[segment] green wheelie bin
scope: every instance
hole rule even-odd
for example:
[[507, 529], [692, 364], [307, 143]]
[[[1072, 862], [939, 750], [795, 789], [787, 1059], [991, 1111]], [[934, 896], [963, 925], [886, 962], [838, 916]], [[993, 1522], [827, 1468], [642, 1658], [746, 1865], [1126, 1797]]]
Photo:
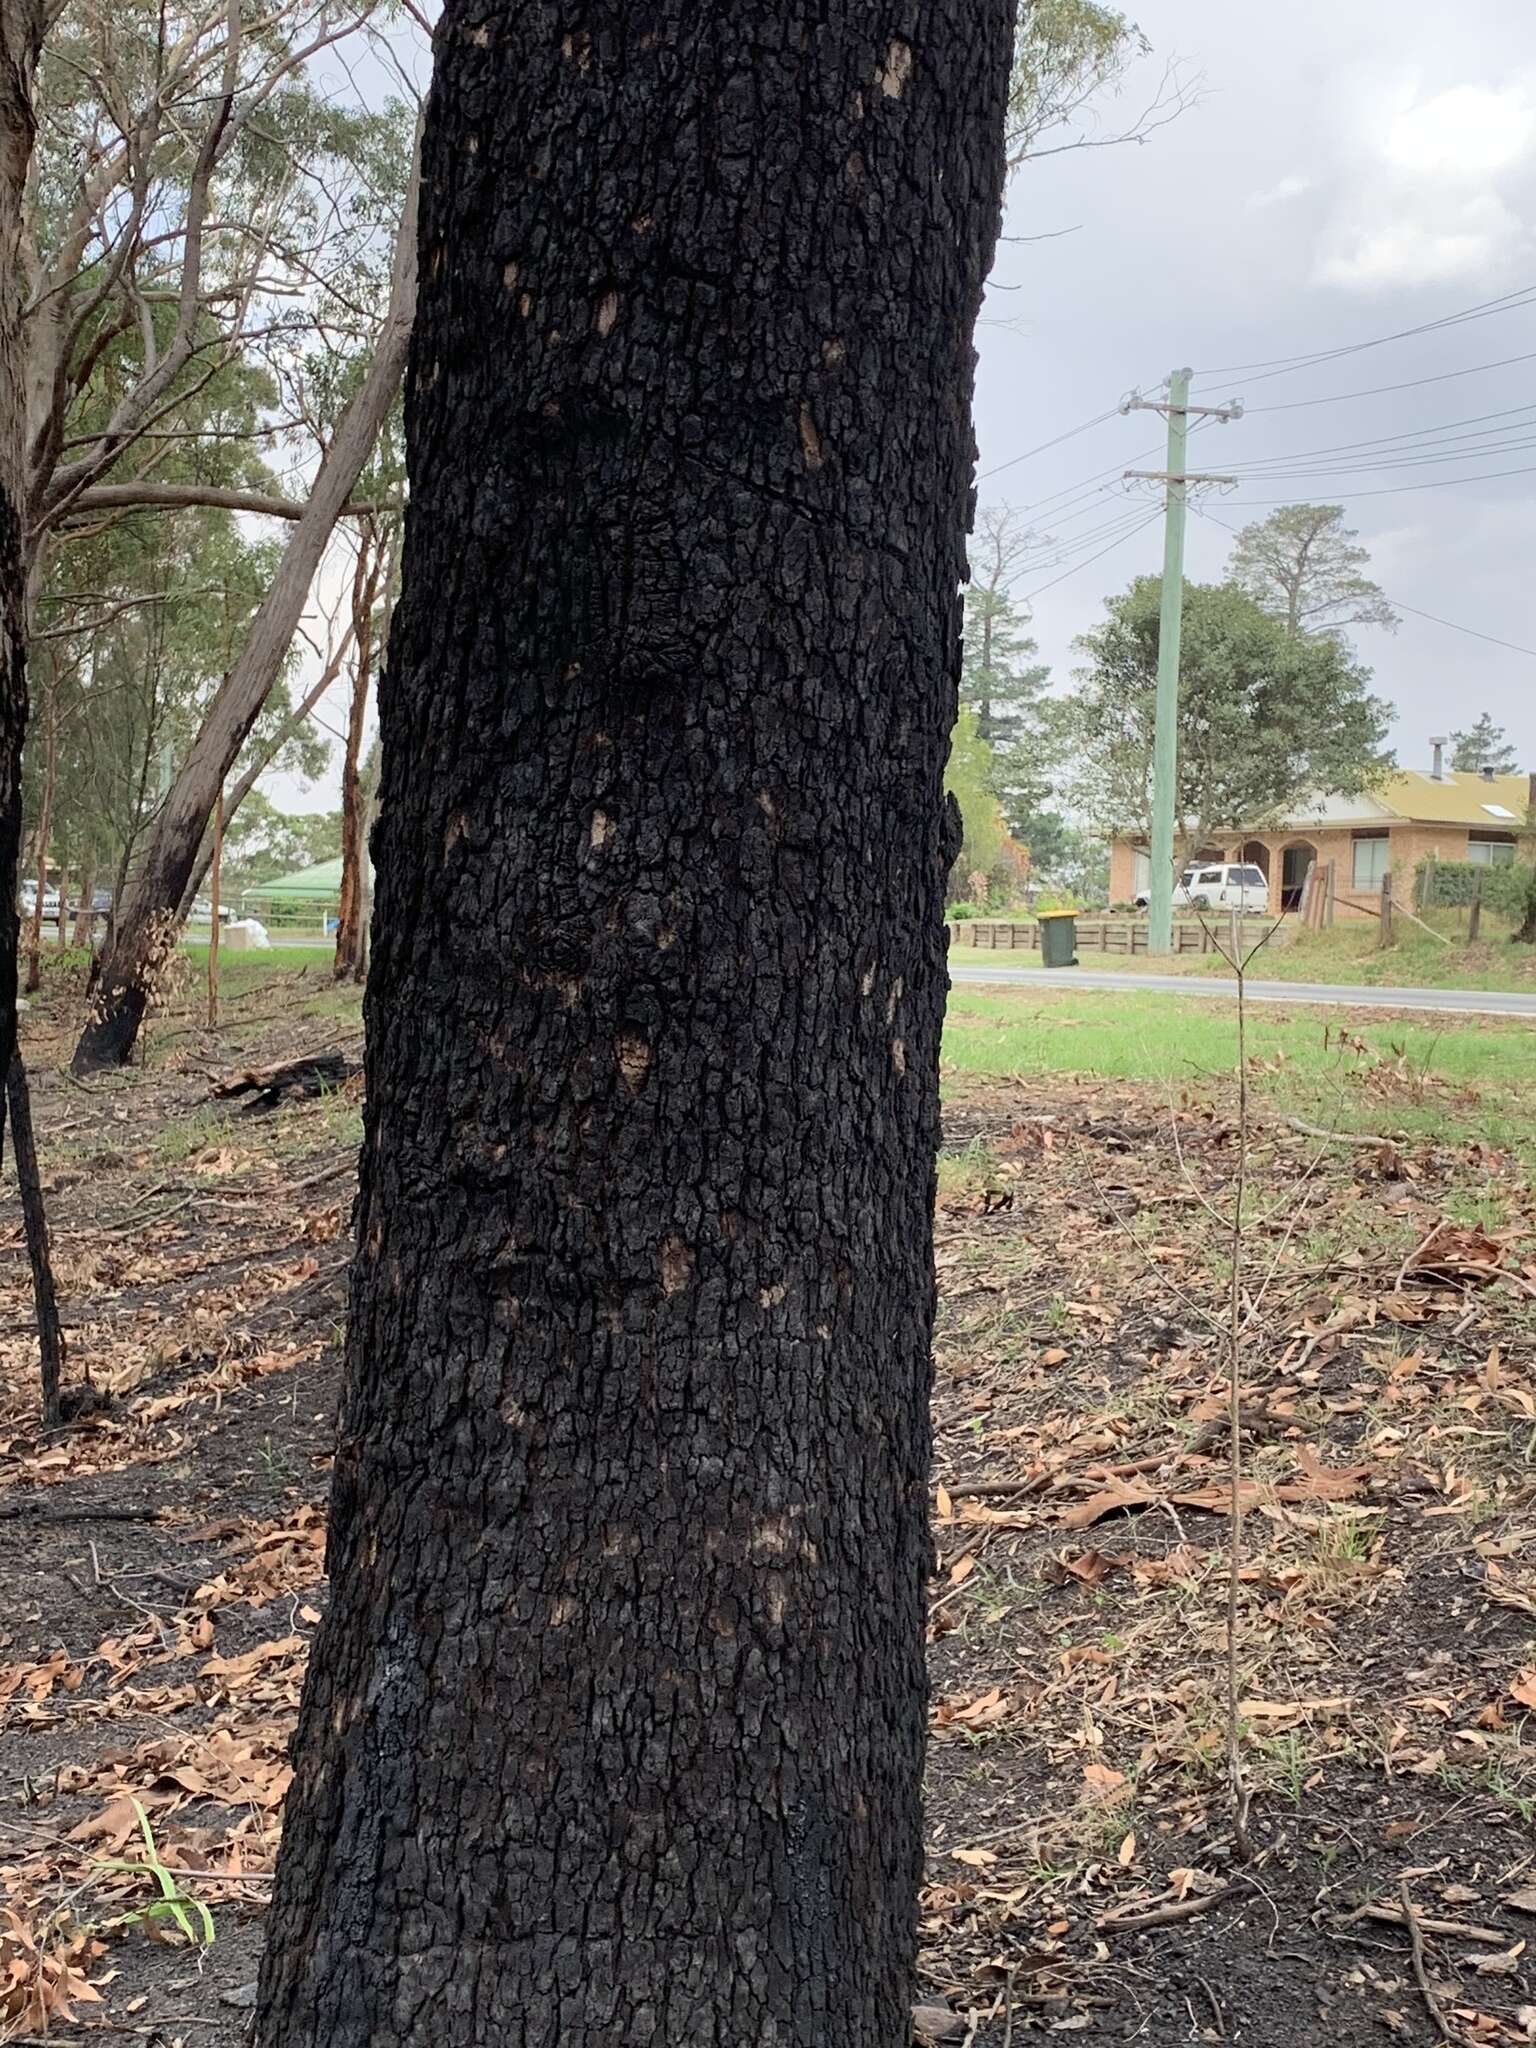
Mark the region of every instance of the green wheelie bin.
[[1077, 964], [1076, 951], [1076, 913], [1071, 911], [1041, 912], [1038, 919], [1041, 939], [1042, 965], [1048, 968], [1067, 967]]

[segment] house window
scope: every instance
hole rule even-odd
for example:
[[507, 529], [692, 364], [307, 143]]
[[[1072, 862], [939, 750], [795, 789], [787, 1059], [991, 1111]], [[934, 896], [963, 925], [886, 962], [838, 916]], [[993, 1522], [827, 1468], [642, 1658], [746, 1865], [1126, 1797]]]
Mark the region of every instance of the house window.
[[1467, 855], [1468, 861], [1474, 864], [1494, 866], [1513, 865], [1515, 857], [1515, 844], [1512, 838], [1490, 834], [1475, 833], [1470, 833]]
[[1357, 889], [1378, 889], [1390, 866], [1388, 833], [1383, 832], [1375, 834], [1356, 834], [1353, 841], [1352, 885]]

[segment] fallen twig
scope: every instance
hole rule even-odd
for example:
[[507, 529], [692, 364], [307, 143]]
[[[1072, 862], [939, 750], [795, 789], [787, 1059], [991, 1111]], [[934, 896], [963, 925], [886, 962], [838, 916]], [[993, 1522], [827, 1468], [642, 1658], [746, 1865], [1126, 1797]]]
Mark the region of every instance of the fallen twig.
[[0, 1507], [0, 1521], [28, 1521], [50, 1524], [61, 1524], [81, 1522], [148, 1522], [160, 1520], [162, 1509], [155, 1507], [104, 1507], [60, 1509], [16, 1505]]
[[1381, 1135], [1325, 1129], [1294, 1116], [1285, 1118], [1286, 1126], [1304, 1135], [1320, 1141], [1368, 1147], [1393, 1152], [1398, 1151], [1398, 1141]]
[[[1421, 1932], [1441, 1935], [1499, 1947], [1506, 1947], [1510, 1938], [1507, 1932], [1482, 1925], [1426, 1916], [1415, 1909], [1414, 1917]], [[1365, 1904], [1346, 1915], [1338, 1916], [1336, 1924], [1343, 1926], [1366, 1920], [1401, 1927], [1407, 1924], [1401, 1905]]]
[[951, 1481], [945, 1486], [952, 1499], [970, 1498], [974, 1499], [1005, 1498], [1020, 1494], [1044, 1490], [1052, 1484], [1054, 1475], [1047, 1472], [1013, 1480]]
[[1175, 1900], [1141, 1912], [1102, 1915], [1093, 1924], [1098, 1932], [1133, 1931], [1177, 1923], [1203, 1915], [1228, 1899], [1237, 1887], [1228, 1884], [1215, 1892], [1180, 1900]]
[[1403, 1919], [1409, 1933], [1414, 1975], [1426, 2008], [1441, 2040], [1451, 2042], [1455, 2038], [1445, 2018], [1428, 1976], [1420, 1921], [1409, 1894], [1408, 1884], [1405, 1878], [1400, 1884], [1399, 1895]]
[[1442, 1219], [1437, 1221], [1431, 1229], [1404, 1257], [1398, 1270], [1392, 1291], [1394, 1294], [1403, 1292], [1404, 1282], [1410, 1269], [1416, 1265], [1421, 1257], [1433, 1244], [1446, 1228], [1446, 1222]]

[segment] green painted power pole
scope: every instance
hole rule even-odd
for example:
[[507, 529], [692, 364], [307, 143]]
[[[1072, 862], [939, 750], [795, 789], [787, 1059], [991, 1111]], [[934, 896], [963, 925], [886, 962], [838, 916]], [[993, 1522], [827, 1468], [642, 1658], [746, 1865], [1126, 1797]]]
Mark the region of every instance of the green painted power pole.
[[1167, 413], [1167, 474], [1163, 571], [1161, 588], [1150, 859], [1148, 951], [1155, 955], [1169, 955], [1172, 947], [1172, 902], [1180, 646], [1187, 501], [1186, 460], [1190, 369], [1171, 372]]
[[1167, 419], [1166, 472], [1127, 471], [1125, 476], [1164, 482], [1166, 491], [1164, 563], [1161, 590], [1149, 878], [1148, 953], [1165, 957], [1172, 951], [1172, 912], [1180, 646], [1187, 497], [1189, 483], [1228, 483], [1233, 478], [1189, 474], [1186, 468], [1189, 419], [1193, 413], [1226, 421], [1241, 416], [1241, 406], [1191, 407], [1189, 401], [1190, 368], [1170, 372], [1167, 400], [1127, 399], [1121, 411], [1145, 409], [1164, 411]]

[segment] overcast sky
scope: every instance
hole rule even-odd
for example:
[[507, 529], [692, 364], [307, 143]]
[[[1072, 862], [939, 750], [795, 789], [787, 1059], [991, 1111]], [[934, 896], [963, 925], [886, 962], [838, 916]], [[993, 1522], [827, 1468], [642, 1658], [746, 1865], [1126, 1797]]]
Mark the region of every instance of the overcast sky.
[[[1161, 467], [1162, 416], [1142, 412], [1073, 431], [1182, 363], [1196, 369], [1196, 400], [1244, 399], [1246, 417], [1195, 435], [1190, 463], [1215, 472], [1266, 462], [1312, 474], [1245, 477], [1238, 489], [1198, 494], [1208, 516], [1190, 518], [1188, 574], [1219, 579], [1234, 526], [1265, 515], [1263, 500], [1344, 502], [1389, 596], [1479, 632], [1536, 650], [1536, 440], [1514, 408], [1536, 425], [1536, 296], [1411, 338], [1361, 346], [1536, 286], [1536, 52], [1529, 0], [1469, 0], [1434, 10], [1378, 0], [1147, 0], [1131, 9], [1155, 49], [1099, 123], [1110, 133], [1155, 92], [1167, 59], [1202, 78], [1199, 101], [1140, 145], [1074, 151], [1024, 166], [1016, 179], [981, 330], [977, 418], [982, 502], [1019, 505], [1048, 537], [1017, 586], [1032, 602], [1039, 645], [1059, 684], [1071, 676], [1074, 637], [1099, 617], [1104, 596], [1161, 565], [1161, 523], [1152, 486], [1121, 486], [1120, 467]], [[1427, 763], [1427, 737], [1490, 711], [1536, 768], [1536, 659], [1404, 612], [1399, 632], [1362, 631], [1356, 645], [1398, 713], [1391, 740], [1404, 764]], [[335, 771], [306, 791], [287, 776], [271, 780], [273, 800], [295, 810], [335, 804]], [[1444, 380], [1325, 404], [1302, 403], [1430, 377]], [[1438, 432], [1445, 440], [1344, 450], [1342, 445]], [[1356, 352], [1299, 367], [1290, 360], [1336, 349]], [[1528, 353], [1533, 360], [1448, 376]], [[345, 722], [336, 692], [325, 717]], [[1016, 459], [1061, 434], [1059, 446]]]
[[[1117, 403], [1133, 386], [1152, 391], [1171, 368], [1264, 364], [1357, 344], [1451, 315], [1536, 283], [1536, 49], [1530, 0], [1470, 0], [1435, 10], [1379, 0], [1147, 0], [1133, 11], [1158, 54], [1136, 77], [1151, 92], [1168, 55], [1203, 74], [1203, 98], [1143, 145], [1078, 152], [1023, 167], [1012, 189], [1006, 233], [1057, 238], [1004, 244], [985, 309], [977, 413], [982, 502], [1044, 503], [1029, 517], [1061, 545], [1043, 549], [1017, 587], [1033, 599], [1040, 650], [1061, 682], [1074, 666], [1073, 638], [1099, 617], [1104, 596], [1161, 567], [1161, 518], [1115, 542], [1114, 517], [1158, 509], [1147, 485], [1050, 501], [1108, 467], [1162, 467], [1160, 414], [1117, 416], [1023, 462], [1011, 459]], [[1523, 305], [1274, 376], [1256, 368], [1196, 379], [1196, 399], [1244, 398], [1248, 415], [1193, 437], [1190, 466], [1220, 472], [1294, 453], [1305, 477], [1247, 478], [1236, 490], [1199, 493], [1207, 513], [1232, 525], [1266, 516], [1262, 498], [1344, 503], [1388, 595], [1497, 638], [1536, 649], [1536, 435], [1514, 419], [1483, 418], [1521, 406], [1536, 425], [1536, 359], [1332, 405], [1295, 403], [1456, 372], [1536, 350], [1536, 295]], [[1398, 633], [1360, 632], [1356, 646], [1398, 714], [1392, 740], [1403, 763], [1427, 762], [1427, 738], [1489, 710], [1536, 768], [1536, 660], [1405, 613]], [[1206, 581], [1222, 575], [1231, 536], [1205, 518], [1190, 518], [1188, 573]], [[1337, 452], [1343, 444], [1439, 430], [1488, 438]], [[1523, 467], [1531, 474], [1460, 482]]]

